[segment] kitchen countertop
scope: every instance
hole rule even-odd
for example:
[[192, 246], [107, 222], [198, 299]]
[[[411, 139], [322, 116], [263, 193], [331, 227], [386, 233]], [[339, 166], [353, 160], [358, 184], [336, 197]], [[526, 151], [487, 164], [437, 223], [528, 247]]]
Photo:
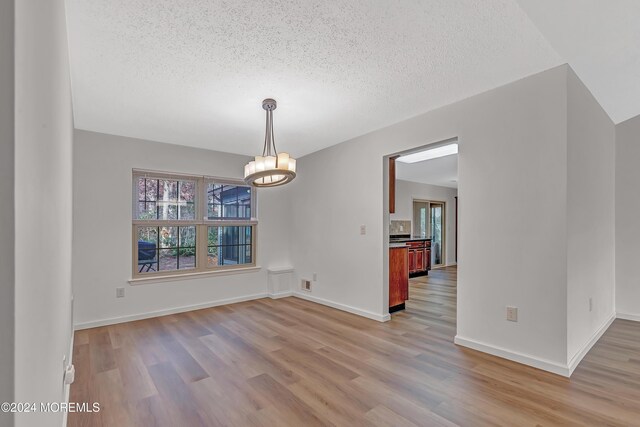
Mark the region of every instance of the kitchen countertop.
[[421, 241], [432, 240], [431, 238], [421, 237], [409, 237], [411, 238], [406, 238], [390, 239], [390, 244], [406, 242], [417, 241]]
[[389, 246], [390, 249], [403, 248], [408, 248], [408, 244], [407, 246], [406, 243], [401, 243], [393, 242], [395, 243], [390, 243]]

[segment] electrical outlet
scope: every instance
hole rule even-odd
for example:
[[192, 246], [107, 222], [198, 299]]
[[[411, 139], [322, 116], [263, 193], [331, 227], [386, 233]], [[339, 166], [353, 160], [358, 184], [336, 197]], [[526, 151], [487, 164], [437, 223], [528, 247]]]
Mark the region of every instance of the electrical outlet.
[[514, 322], [518, 322], [518, 308], [516, 307], [507, 306], [506, 309], [506, 320]]
[[593, 302], [592, 297], [589, 297], [589, 312], [592, 312], [593, 308]]
[[116, 288], [116, 298], [123, 298], [125, 295], [125, 288], [121, 287], [120, 288]]
[[313, 275], [313, 280], [314, 282], [317, 281], [317, 273], [314, 272]]
[[361, 225], [360, 228], [360, 234], [362, 235], [366, 235], [366, 225]]

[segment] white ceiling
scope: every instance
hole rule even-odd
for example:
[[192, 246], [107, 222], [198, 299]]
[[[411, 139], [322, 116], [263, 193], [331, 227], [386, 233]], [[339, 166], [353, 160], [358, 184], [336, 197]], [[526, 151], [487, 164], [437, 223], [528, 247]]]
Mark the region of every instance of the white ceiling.
[[454, 188], [458, 187], [457, 179], [458, 173], [458, 155], [447, 156], [415, 163], [408, 163], [396, 162], [396, 178], [402, 180], [428, 184]]
[[553, 47], [573, 69], [590, 90], [616, 124], [640, 114], [640, 0], [517, 0]]
[[280, 103], [273, 120], [278, 148], [300, 156], [555, 66], [563, 62], [514, 0], [339, 0], [323, 2], [312, 0], [67, 0], [75, 127], [83, 129], [244, 154], [258, 154], [262, 147], [264, 127], [263, 97], [274, 97]]

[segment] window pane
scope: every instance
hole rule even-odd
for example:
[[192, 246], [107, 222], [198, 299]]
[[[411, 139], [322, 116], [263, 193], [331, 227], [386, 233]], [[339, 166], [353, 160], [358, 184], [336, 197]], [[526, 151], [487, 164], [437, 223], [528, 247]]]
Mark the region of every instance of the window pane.
[[196, 182], [192, 180], [178, 180], [158, 178], [140, 177], [136, 183], [137, 202], [136, 219], [151, 220], [194, 220], [196, 215], [195, 213], [196, 195]]
[[181, 227], [175, 226], [168, 227], [139, 227], [137, 247], [138, 253], [138, 272], [143, 273], [162, 271], [167, 271], [188, 269], [192, 269], [196, 267], [196, 226]]
[[214, 227], [208, 227], [208, 266], [237, 265], [252, 263], [252, 240], [253, 226], [216, 226]]
[[238, 203], [239, 207], [238, 216], [239, 218], [243, 218], [250, 219], [251, 217], [251, 187], [238, 187]]
[[208, 210], [207, 215], [209, 219], [215, 219], [220, 217], [221, 215], [221, 205], [217, 204], [209, 204], [208, 206]]
[[138, 202], [138, 219], [142, 219], [147, 220], [156, 218], [156, 202]]
[[179, 248], [178, 252], [179, 258], [178, 269], [191, 269], [195, 268], [196, 250], [196, 226], [190, 227], [180, 227], [179, 234]]
[[177, 264], [178, 258], [174, 249], [159, 249], [159, 267], [160, 265], [159, 271], [166, 271], [177, 270]]
[[158, 182], [156, 179], [146, 179], [142, 178], [142, 179], [145, 183], [146, 192], [145, 192], [147, 199], [148, 200], [152, 201], [156, 201], [157, 200], [157, 196]]
[[158, 261], [157, 257], [158, 243], [158, 227], [139, 227], [138, 232], [137, 248], [138, 254], [138, 272], [153, 272], [158, 270]]
[[179, 196], [179, 219], [186, 220], [195, 220], [195, 209], [196, 187], [196, 183], [192, 181], [180, 181]]
[[208, 213], [208, 219], [251, 219], [251, 188], [247, 186], [242, 186], [212, 183], [209, 183], [207, 187]]
[[179, 219], [184, 220], [194, 220], [195, 218], [195, 205], [192, 203], [186, 203], [188, 204], [183, 204], [179, 206]]
[[217, 246], [210, 246], [208, 249], [208, 260], [207, 262], [209, 267], [212, 267], [220, 265], [218, 255], [219, 251], [219, 247]]

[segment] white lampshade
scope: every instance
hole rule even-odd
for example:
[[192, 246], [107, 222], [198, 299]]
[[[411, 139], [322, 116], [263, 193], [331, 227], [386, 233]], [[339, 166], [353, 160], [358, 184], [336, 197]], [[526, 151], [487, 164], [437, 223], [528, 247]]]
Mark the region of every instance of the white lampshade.
[[265, 170], [265, 157], [261, 156], [255, 156], [255, 168], [256, 172], [263, 171]]
[[276, 165], [277, 159], [275, 156], [269, 156], [265, 157], [265, 170], [271, 170], [276, 169]]
[[278, 154], [277, 168], [280, 169], [285, 169], [285, 170], [289, 168], [289, 161], [290, 157], [288, 153], [284, 152]]

